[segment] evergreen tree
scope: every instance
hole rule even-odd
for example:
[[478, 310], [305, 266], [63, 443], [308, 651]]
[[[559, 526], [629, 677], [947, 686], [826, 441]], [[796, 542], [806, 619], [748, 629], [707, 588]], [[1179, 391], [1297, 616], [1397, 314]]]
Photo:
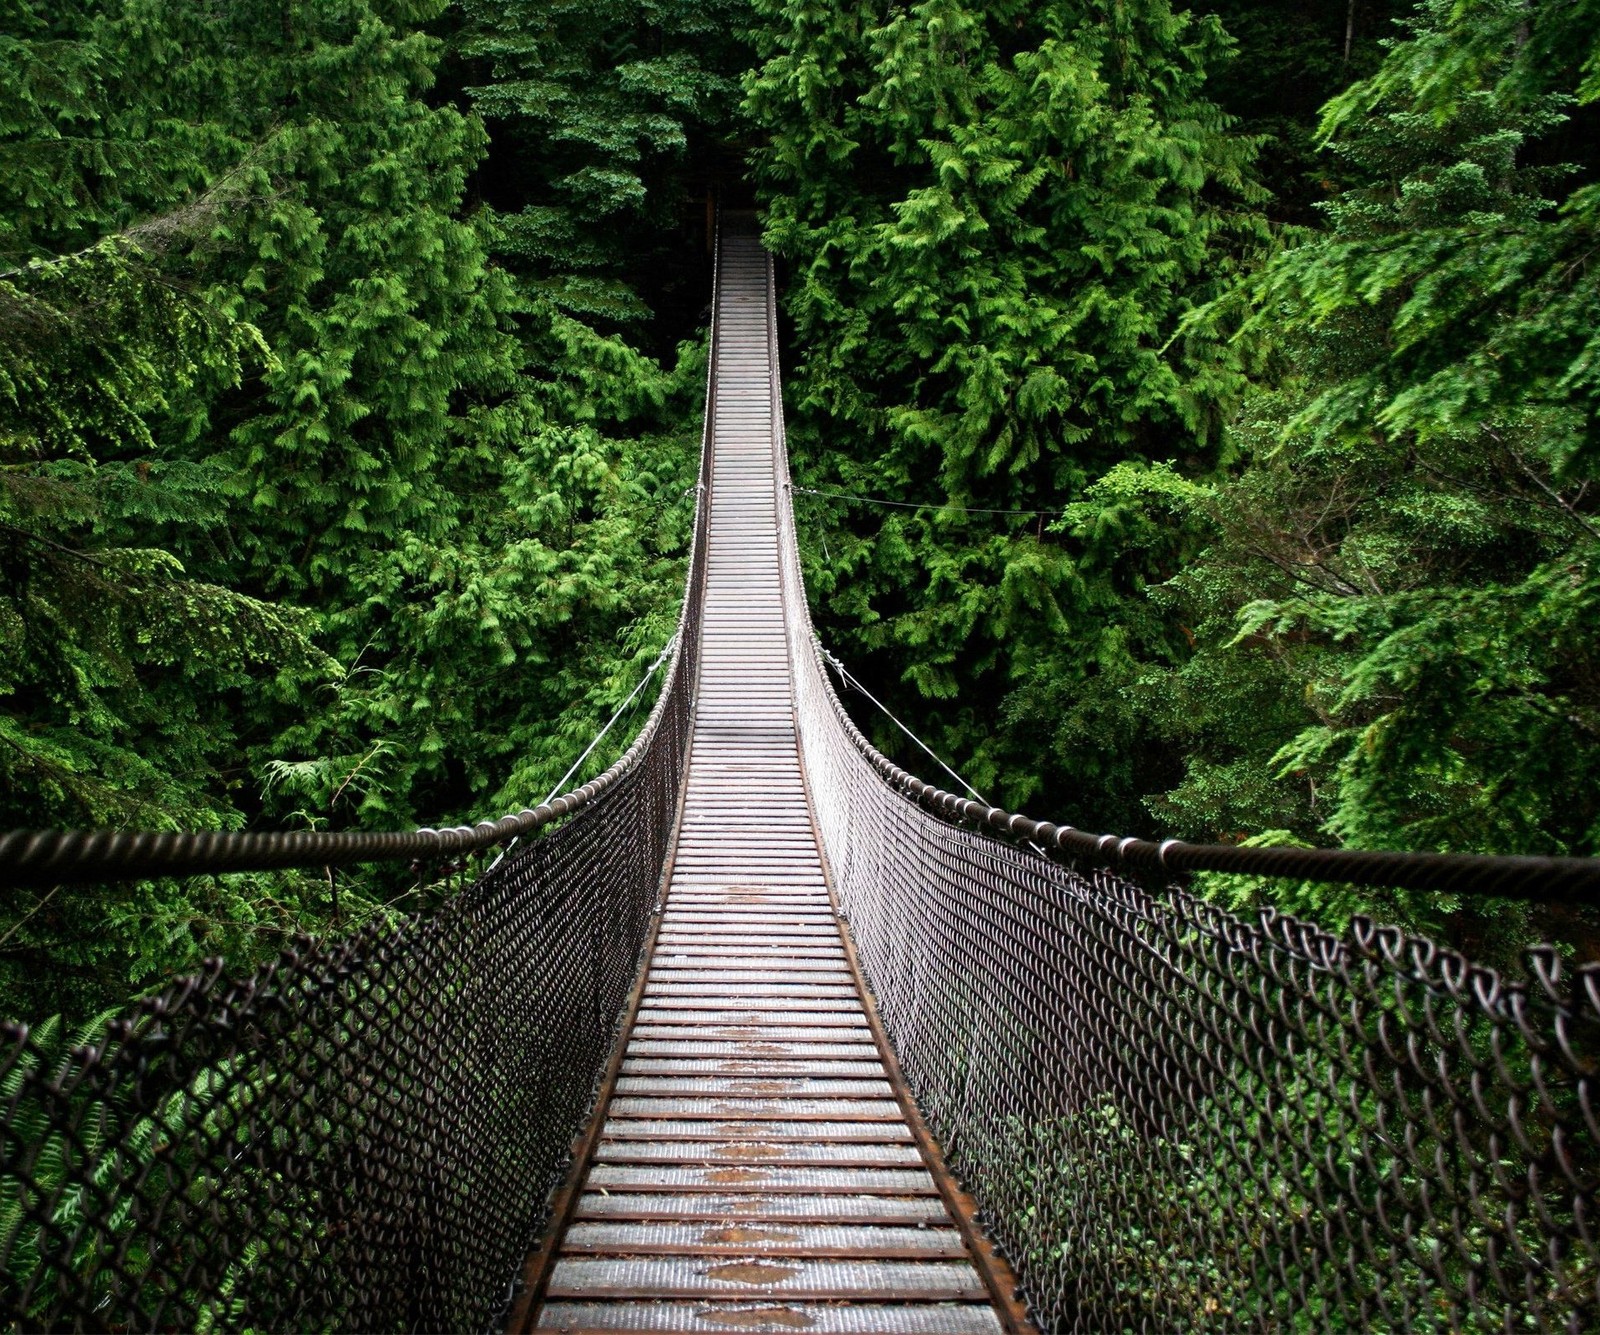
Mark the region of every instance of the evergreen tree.
[[706, 181], [735, 99], [741, 52], [735, 0], [656, 0], [618, 5], [565, 0], [557, 4], [463, 5], [451, 75], [488, 123], [494, 147], [474, 183], [483, 201], [475, 217], [507, 289], [506, 319], [517, 345], [517, 396], [499, 409], [510, 429], [504, 443], [517, 457], [502, 493], [510, 508], [498, 519], [485, 512], [477, 527], [507, 540], [495, 617], [507, 635], [475, 670], [491, 678], [515, 661], [537, 668], [492, 708], [509, 726], [475, 742], [488, 765], [510, 767], [494, 799], [519, 803], [558, 779], [665, 641], [678, 605], [697, 450], [704, 358], [698, 342], [710, 273], [703, 237]]
[[1229, 114], [1238, 117], [1240, 129], [1263, 140], [1256, 167], [1271, 196], [1264, 209], [1274, 221], [1301, 226], [1319, 225], [1318, 206], [1347, 182], [1342, 164], [1318, 149], [1317, 126], [1322, 105], [1353, 82], [1371, 75], [1383, 59], [1386, 39], [1394, 33], [1394, 20], [1412, 10], [1411, 0], [1347, 0], [1342, 4], [1307, 5], [1295, 0], [1197, 0], [1195, 12], [1215, 15], [1238, 45], [1237, 57], [1212, 70], [1207, 85], [1211, 95]]
[[[1588, 47], [1575, 40], [1554, 82], [1521, 66], [1538, 54], [1507, 3], [1425, 4], [1376, 74], [1329, 105], [1323, 130], [1355, 184], [1327, 207], [1328, 230], [1285, 250], [1241, 290], [1253, 310], [1242, 336], [1274, 347], [1278, 373], [1250, 407], [1251, 462], [1238, 479], [1190, 508], [1217, 534], [1208, 552], [1163, 595], [1194, 623], [1202, 650], [1173, 678], [1151, 678], [1147, 701], [1165, 710], [1174, 744], [1190, 753], [1187, 779], [1155, 805], [1184, 834], [1273, 830], [1266, 838], [1496, 852], [1600, 854], [1600, 722], [1595, 629], [1600, 623], [1600, 520], [1594, 500], [1594, 336], [1595, 160], [1551, 167], [1549, 145], [1562, 143]], [[1520, 910], [1444, 921], [1450, 899], [1393, 896], [1384, 913], [1455, 933], [1480, 956], [1503, 942]], [[1305, 887], [1290, 902], [1327, 920], [1374, 907], [1370, 894]], [[1582, 918], [1538, 921], [1529, 931], [1581, 940], [1594, 931]], [[1500, 33], [1499, 57], [1490, 59], [1483, 33]]]
[[[481, 228], [456, 216], [486, 138], [470, 115], [424, 102], [442, 47], [419, 28], [440, 5], [234, 6], [221, 15], [153, 1], [22, 13], [13, 27], [4, 106], [9, 162], [0, 390], [7, 396], [5, 731], [9, 823], [195, 827], [248, 821], [391, 825], [468, 814], [493, 796], [520, 804], [576, 750], [553, 723], [576, 698], [618, 690], [557, 650], [590, 604], [605, 646], [671, 582], [668, 553], [682, 533], [643, 496], [644, 524], [623, 524], [604, 506], [620, 485], [581, 438], [534, 439], [540, 397], [525, 388], [509, 285], [490, 269]], [[331, 908], [324, 884], [293, 877], [224, 886], [197, 882], [19, 902], [7, 935], [13, 989], [83, 980], [66, 994], [77, 1010], [220, 949], [249, 953]], [[559, 689], [538, 689], [540, 667], [560, 659]], [[630, 559], [650, 573], [646, 597], [629, 584]], [[346, 887], [344, 911], [363, 911], [359, 887]]]
[[0, 503], [9, 606], [3, 686], [13, 710], [4, 718], [7, 814], [14, 823], [209, 825], [232, 814], [217, 785], [218, 766], [234, 762], [239, 739], [227, 703], [233, 687], [323, 661], [304, 640], [304, 620], [194, 575], [174, 554], [149, 543], [165, 524], [181, 523], [214, 541], [226, 513], [221, 469], [164, 455], [161, 432], [207, 399], [274, 364], [259, 332], [207, 293], [194, 271], [211, 240], [251, 208], [248, 185], [227, 171], [206, 182], [184, 137], [155, 133], [150, 88], [136, 77], [127, 43], [101, 7], [15, 4], [8, 15], [6, 76], [0, 83], [4, 205], [0, 223], [0, 398], [5, 407]]
[[[800, 497], [800, 522], [827, 633], [867, 673], [912, 687], [892, 694], [930, 740], [997, 800], [1037, 802], [1087, 820], [1126, 821], [1136, 813], [1137, 728], [1108, 739], [1095, 719], [1069, 737], [1040, 715], [1048, 695], [1100, 696], [1111, 709], [1133, 636], [1157, 654], [1178, 635], [1127, 603], [1148, 578], [1169, 575], [1183, 539], [1118, 552], [1105, 524], [1079, 524], [1070, 541], [1049, 526], [1111, 470], [1138, 461], [1175, 459], [1184, 474], [1207, 474], [1224, 454], [1223, 426], [1241, 390], [1240, 372], [1222, 339], [1179, 335], [1184, 313], [1217, 292], [1260, 236], [1249, 169], [1254, 144], [1236, 136], [1203, 90], [1208, 67], [1225, 59], [1230, 46], [1216, 21], [1175, 13], [1164, 0], [1121, 2], [855, 4], [836, 11], [769, 0], [757, 5], [762, 66], [748, 81], [748, 111], [772, 136], [755, 161], [769, 211], [768, 240], [790, 263], [786, 303], [799, 353], [790, 373], [801, 479], [817, 487], [930, 508], [895, 512]], [[1040, 755], [1040, 723], [1059, 738], [1055, 755]]]
[[515, 0], [510, 3], [464, 0], [465, 26], [459, 41], [473, 104], [493, 129], [496, 148], [480, 185], [498, 220], [497, 256], [560, 311], [604, 331], [623, 330], [647, 351], [670, 351], [673, 326], [650, 320], [661, 310], [697, 312], [704, 306], [710, 266], [695, 262], [701, 248], [687, 243], [704, 228], [704, 193], [719, 169], [719, 143], [732, 135], [746, 53], [742, 40], [743, 0]]
[[[435, 99], [443, 0], [375, 0], [202, 10], [158, 0], [110, 0], [73, 7], [24, 6], [5, 27], [13, 57], [0, 99], [1, 152], [13, 165], [0, 233], [13, 269], [0, 278], [0, 393], [10, 402], [0, 552], [12, 573], [1, 668], [11, 824], [402, 826], [466, 818], [540, 800], [668, 637], [679, 595], [703, 358], [691, 349], [674, 372], [576, 317], [534, 276], [492, 263], [516, 250], [515, 229], [491, 210], [464, 211], [489, 141], [477, 116]], [[63, 999], [78, 1012], [219, 951], [248, 956], [329, 915], [335, 903], [320, 876], [141, 886], [22, 900], [1, 930], [14, 966], [3, 983], [19, 999], [74, 977]], [[343, 885], [344, 922], [390, 897], [381, 870]]]
[[[98, 6], [10, 6], [0, 76], [0, 689], [0, 817], [6, 824], [218, 828], [241, 823], [229, 791], [240, 784], [240, 700], [300, 691], [328, 678], [335, 665], [310, 643], [308, 619], [208, 578], [154, 536], [177, 524], [210, 541], [227, 538], [223, 472], [202, 463], [163, 456], [162, 426], [273, 361], [257, 330], [233, 316], [194, 278], [193, 257], [247, 205], [237, 180], [197, 181], [186, 145], [148, 134], [148, 90], [130, 77], [126, 51]], [[17, 1013], [94, 1006], [218, 946], [252, 950], [259, 926], [285, 930], [306, 921], [296, 878], [282, 878], [265, 902], [239, 883], [133, 887], [110, 895], [61, 888], [8, 901], [3, 916], [0, 993]]]

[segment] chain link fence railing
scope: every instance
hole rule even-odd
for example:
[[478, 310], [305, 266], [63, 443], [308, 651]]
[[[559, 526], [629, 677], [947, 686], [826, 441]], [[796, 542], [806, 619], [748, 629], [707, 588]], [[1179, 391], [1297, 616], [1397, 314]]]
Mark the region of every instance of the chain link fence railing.
[[432, 916], [292, 951], [251, 977], [233, 980], [216, 968], [138, 1006], [89, 1043], [70, 1049], [15, 1024], [0, 1033], [0, 1121], [5, 1163], [0, 1195], [6, 1324], [15, 1329], [476, 1330], [496, 1326], [594, 1092], [650, 921], [673, 814], [681, 719], [669, 709], [652, 750], [606, 800], [520, 848]]
[[416, 857], [428, 867], [499, 847], [499, 860], [435, 913], [302, 945], [248, 976], [230, 976], [220, 963], [136, 1005], [101, 1031], [65, 1039], [59, 1023], [0, 1025], [0, 1330], [477, 1331], [501, 1326], [589, 1112], [649, 935], [675, 821], [692, 721], [703, 585], [709, 442], [705, 440], [688, 583], [673, 656], [651, 716], [627, 753], [599, 778], [545, 805], [478, 826], [404, 834], [152, 835], [19, 833], [0, 837], [0, 881], [41, 883]]
[[[1570, 859], [1456, 858], [1298, 850], [1241, 850], [1106, 839], [1013, 815], [934, 789], [881, 757], [854, 727], [827, 681], [802, 592], [792, 512], [781, 506], [780, 533], [803, 759], [835, 891], [910, 1090], [1046, 1331], [1600, 1331], [1600, 963], [1569, 969], [1552, 949], [1531, 952], [1528, 981], [1512, 981], [1426, 940], [1360, 920], [1342, 937], [1271, 911], [1244, 921], [1172, 883], [1178, 868], [1211, 867], [1573, 899], [1600, 892], [1600, 863]], [[787, 468], [779, 430], [774, 466]]]
[[[1230, 862], [1239, 851], [1106, 840], [983, 807], [927, 786], [871, 750], [830, 690], [808, 623], [788, 506], [779, 509], [804, 761], [835, 888], [910, 1087], [1047, 1330], [1600, 1330], [1600, 965], [1568, 969], [1552, 950], [1533, 951], [1528, 982], [1513, 981], [1420, 939], [1362, 921], [1342, 938], [1280, 915], [1243, 921], [1169, 883], [1168, 872]], [[243, 979], [213, 967], [75, 1043], [50, 1025], [0, 1031], [0, 1279], [8, 1328], [486, 1329], [499, 1324], [597, 1086], [656, 902], [690, 731], [704, 549], [701, 506], [678, 650], [649, 723], [619, 764], [565, 799], [476, 829], [388, 836], [26, 838], [5, 848], [34, 879], [120, 866], [132, 875], [463, 852], [531, 834], [435, 915], [305, 946]], [[1596, 884], [1594, 866], [1556, 860], [1438, 860], [1325, 854], [1315, 867], [1343, 878], [1583, 895]]]

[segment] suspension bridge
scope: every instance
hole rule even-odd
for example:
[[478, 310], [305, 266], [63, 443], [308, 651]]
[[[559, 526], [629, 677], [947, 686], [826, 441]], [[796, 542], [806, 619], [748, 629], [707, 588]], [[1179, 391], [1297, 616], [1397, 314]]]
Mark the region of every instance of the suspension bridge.
[[132, 1008], [89, 1042], [69, 1047], [17, 1023], [0, 1033], [0, 1273], [6, 1328], [936, 1332], [1297, 1329], [1582, 1330], [1600, 1329], [1600, 968], [1537, 949], [1517, 980], [1364, 918], [1341, 936], [1269, 911], [1244, 920], [1188, 892], [1183, 878], [1206, 869], [1583, 902], [1600, 889], [1594, 862], [1162, 844], [1100, 836], [998, 810], [923, 782], [872, 750], [833, 693], [806, 609], [789, 500], [772, 271], [750, 218], [733, 216], [720, 235], [700, 491], [684, 609], [654, 711], [624, 757], [597, 779], [542, 806], [469, 827], [398, 834], [0, 835], [0, 878], [35, 884], [405, 859], [480, 870], [435, 913], [298, 946], [256, 973], [233, 976], [219, 963]]

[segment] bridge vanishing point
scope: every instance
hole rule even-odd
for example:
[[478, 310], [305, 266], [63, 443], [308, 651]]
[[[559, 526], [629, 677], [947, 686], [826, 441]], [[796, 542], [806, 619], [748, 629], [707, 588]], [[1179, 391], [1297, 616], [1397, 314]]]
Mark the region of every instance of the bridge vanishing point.
[[186, 978], [79, 1042], [17, 1024], [0, 1033], [0, 1272], [6, 1329], [519, 1330], [986, 1334], [1034, 1330], [1600, 1330], [1600, 970], [1536, 950], [1519, 980], [1363, 918], [1341, 937], [1270, 911], [1239, 919], [1185, 889], [1188, 872], [1220, 869], [1515, 896], [1581, 899], [1600, 887], [1592, 862], [1208, 847], [1115, 840], [997, 810], [924, 784], [871, 749], [831, 691], [806, 609], [787, 487], [772, 267], [749, 218], [731, 216], [719, 242], [701, 490], [684, 612], [658, 701], [639, 738], [606, 774], [554, 802], [475, 827], [400, 835], [0, 835], [0, 878], [37, 883], [415, 858], [433, 866], [500, 849], [439, 911], [296, 947], [255, 974]]

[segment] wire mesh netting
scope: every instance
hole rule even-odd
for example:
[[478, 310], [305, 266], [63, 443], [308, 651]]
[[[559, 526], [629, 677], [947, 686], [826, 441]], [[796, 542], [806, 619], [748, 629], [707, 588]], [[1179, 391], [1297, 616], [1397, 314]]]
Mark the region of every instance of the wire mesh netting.
[[1598, 1328], [1596, 1057], [1600, 1057], [1600, 967], [1565, 975], [1554, 952], [1535, 953], [1532, 985], [1514, 984], [1430, 943], [1360, 921], [1343, 940], [1284, 916], [1245, 922], [1177, 889], [1156, 896], [1105, 871], [1087, 877], [929, 816], [837, 751], [806, 728], [824, 840], [864, 968], [911, 1089], [958, 1176], [972, 1189], [1045, 1329], [1593, 1330]]
[[[1175, 886], [1146, 887], [1107, 871], [1084, 871], [980, 825], [1036, 826], [934, 790], [878, 755], [849, 720], [826, 678], [802, 592], [792, 512], [779, 514], [799, 729], [814, 810], [836, 893], [912, 1095], [1019, 1278], [1037, 1323], [1048, 1331], [1307, 1330], [1600, 1331], [1600, 964], [1566, 969], [1553, 949], [1530, 954], [1528, 982], [1513, 982], [1433, 943], [1359, 920], [1343, 938], [1270, 911], [1246, 922]], [[1470, 875], [1524, 874], [1509, 860], [1478, 860]]]
[[0, 1058], [6, 1171], [2, 1188], [7, 1325], [34, 1328], [480, 1329], [497, 1324], [591, 1100], [650, 923], [675, 797], [673, 738], [663, 733], [659, 764], [640, 766], [611, 802], [524, 846], [432, 917], [291, 953], [252, 977], [232, 981], [214, 969], [138, 1007], [92, 1044], [65, 1052], [18, 1026], [8, 1029]]
[[[1566, 969], [1552, 950], [1532, 953], [1528, 981], [1510, 981], [1434, 944], [1362, 921], [1343, 938], [1272, 913], [1246, 922], [1176, 887], [1081, 870], [1024, 842], [1050, 828], [1008, 817], [1009, 840], [984, 831], [985, 813], [917, 781], [871, 750], [831, 691], [809, 626], [788, 503], [779, 516], [797, 719], [810, 790], [835, 889], [910, 1088], [1047, 1330], [1600, 1330], [1600, 965]], [[521, 843], [435, 915], [302, 947], [246, 978], [214, 969], [183, 981], [78, 1044], [50, 1025], [0, 1030], [0, 1309], [9, 1328], [485, 1329], [501, 1323], [594, 1094], [652, 918], [683, 775], [705, 574], [702, 505], [677, 653], [649, 724], [617, 766], [555, 807], [564, 822]]]
[[[480, 847], [530, 828], [487, 872], [431, 914], [300, 947], [247, 977], [229, 976], [220, 964], [140, 1004], [82, 1043], [62, 1039], [58, 1024], [0, 1026], [0, 1329], [484, 1330], [502, 1326], [597, 1090], [655, 913], [685, 767], [698, 656], [706, 513], [698, 504], [678, 647], [649, 720], [625, 755], [599, 778], [539, 809], [455, 832], [322, 837], [334, 857], [390, 856], [390, 846]], [[219, 865], [285, 865], [318, 836], [69, 836], [14, 839], [23, 856], [44, 867], [126, 866], [131, 874]]]

